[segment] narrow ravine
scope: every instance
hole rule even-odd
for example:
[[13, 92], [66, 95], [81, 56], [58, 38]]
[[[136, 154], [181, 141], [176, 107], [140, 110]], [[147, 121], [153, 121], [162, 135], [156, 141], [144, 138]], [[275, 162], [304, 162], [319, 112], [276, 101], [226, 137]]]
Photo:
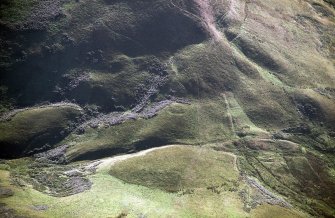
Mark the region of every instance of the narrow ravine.
[[215, 20], [212, 6], [210, 5], [209, 0], [194, 0], [194, 1], [198, 8], [202, 22], [203, 27], [204, 27], [209, 34], [215, 41], [219, 41], [223, 39], [221, 31], [218, 30], [215, 23]]

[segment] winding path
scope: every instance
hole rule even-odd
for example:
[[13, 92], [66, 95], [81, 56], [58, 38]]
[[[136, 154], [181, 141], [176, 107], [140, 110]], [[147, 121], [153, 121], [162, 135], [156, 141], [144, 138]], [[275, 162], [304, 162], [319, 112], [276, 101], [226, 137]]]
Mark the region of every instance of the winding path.
[[230, 126], [233, 133], [234, 134], [236, 133], [234, 124], [233, 119], [231, 112], [230, 104], [229, 103], [225, 93], [221, 93], [221, 95], [224, 99], [225, 105], [226, 105], [227, 113], [229, 121]]

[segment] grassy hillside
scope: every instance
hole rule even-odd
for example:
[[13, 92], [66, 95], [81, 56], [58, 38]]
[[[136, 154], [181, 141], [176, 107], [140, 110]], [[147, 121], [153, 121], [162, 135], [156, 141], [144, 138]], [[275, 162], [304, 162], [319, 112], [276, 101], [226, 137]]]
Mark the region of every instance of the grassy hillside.
[[0, 214], [40, 217], [158, 217], [334, 217], [335, 205], [334, 193], [335, 109], [335, 13], [333, 1], [315, 0], [250, 1], [246, 0], [94, 0], [4, 0], [0, 4], [0, 156], [7, 160], [0, 160]]
[[[52, 216], [61, 217], [75, 217], [79, 216], [86, 217], [116, 217], [120, 216], [135, 217], [141, 216], [154, 217], [159, 216], [168, 217], [172, 216], [179, 217], [215, 217], [219, 216], [238, 217], [263, 217], [270, 214], [275, 217], [305, 217], [306, 215], [300, 211], [275, 205], [265, 204], [252, 210], [250, 214], [244, 210], [244, 204], [238, 193], [243, 190], [251, 194], [254, 190], [250, 188], [242, 181], [238, 179], [238, 174], [233, 155], [204, 148], [199, 148], [187, 146], [172, 146], [151, 152], [143, 156], [135, 157], [122, 161], [113, 166], [111, 170], [108, 164], [102, 167], [98, 167], [97, 173], [88, 177], [94, 183], [91, 189], [78, 194], [60, 198], [48, 196], [28, 187], [23, 189], [10, 185], [8, 172], [3, 170], [0, 171], [2, 177], [1, 186], [14, 190], [15, 195], [6, 199], [6, 204], [18, 211], [16, 215], [21, 215], [36, 217], [48, 217]], [[122, 174], [126, 171], [120, 170], [124, 167], [128, 170], [137, 170], [132, 168], [133, 164], [149, 160], [154, 162], [147, 168], [154, 170], [146, 175], [154, 183], [144, 183], [145, 186], [126, 183], [109, 174], [118, 171]], [[166, 180], [156, 180], [167, 175], [165, 170], [173, 169], [173, 166], [185, 172], [181, 175], [184, 186], [172, 193], [156, 188], [155, 185], [167, 185], [174, 189]], [[179, 160], [171, 166], [165, 161], [158, 160], [165, 157]], [[37, 210], [33, 208], [43, 205], [47, 205], [47, 210]], [[135, 174], [138, 181], [144, 181], [144, 177]], [[211, 173], [207, 175], [209, 164]], [[173, 170], [169, 172], [177, 173], [181, 171]], [[201, 165], [196, 165], [200, 159]], [[157, 173], [161, 175], [156, 178]], [[141, 167], [136, 164], [135, 167]], [[13, 164], [9, 164], [14, 168]]]
[[48, 149], [53, 144], [62, 140], [74, 127], [79, 120], [82, 113], [82, 109], [75, 105], [66, 104], [62, 105], [58, 105], [35, 108], [19, 111], [15, 113], [7, 115], [7, 120], [3, 120], [0, 125], [0, 145], [2, 152], [1, 157], [6, 157], [6, 155], [13, 156], [19, 156], [26, 155], [33, 152], [34, 148], [38, 151]]
[[225, 155], [212, 151], [190, 148], [177, 147], [153, 152], [143, 157], [139, 157], [126, 161], [117, 164], [112, 167], [110, 174], [129, 183], [138, 184], [149, 187], [162, 189], [168, 192], [176, 192], [185, 189], [194, 189], [213, 186], [219, 186], [225, 183], [227, 184], [227, 190], [230, 186], [226, 183], [237, 183], [238, 173], [236, 170], [236, 163], [233, 156]]

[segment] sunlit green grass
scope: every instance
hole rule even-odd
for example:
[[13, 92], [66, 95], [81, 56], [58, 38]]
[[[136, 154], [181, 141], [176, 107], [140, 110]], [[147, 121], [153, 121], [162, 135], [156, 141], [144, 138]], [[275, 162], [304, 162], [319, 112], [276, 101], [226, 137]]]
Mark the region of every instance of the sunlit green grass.
[[219, 98], [216, 101], [208, 100], [201, 102], [196, 101], [189, 105], [175, 103], [164, 109], [156, 116], [150, 119], [139, 119], [135, 121], [127, 121], [119, 125], [106, 128], [94, 129], [88, 128], [84, 135], [71, 135], [63, 142], [73, 145], [67, 153], [69, 158], [75, 158], [87, 152], [103, 149], [109, 149], [122, 148], [130, 150], [137, 149], [133, 146], [141, 145], [149, 147], [157, 146], [167, 144], [198, 144], [213, 141], [211, 142], [227, 140], [234, 137], [229, 127], [225, 105], [224, 101]]
[[[9, 198], [0, 199], [10, 207], [15, 209], [18, 214], [34, 217], [115, 217], [123, 213], [129, 215], [126, 217], [137, 217], [141, 215], [149, 217], [246, 217], [264, 217], [265, 213], [274, 217], [280, 217], [285, 214], [294, 217], [300, 217], [298, 212], [293, 209], [287, 209], [276, 206], [264, 205], [253, 209], [251, 213], [245, 212], [238, 190], [247, 187], [243, 181], [236, 182], [236, 192], [228, 187], [216, 187], [221, 192], [216, 192], [206, 187], [218, 184], [224, 181], [238, 180], [239, 172], [235, 170], [233, 156], [206, 148], [176, 146], [157, 150], [141, 156], [122, 161], [113, 166], [111, 173], [123, 169], [120, 173], [124, 175], [128, 171], [128, 179], [131, 180], [131, 176], [137, 177], [138, 181], [148, 180], [145, 186], [127, 183], [110, 175], [107, 167], [88, 177], [93, 183], [91, 190], [71, 196], [58, 198], [49, 196], [32, 189], [30, 185], [20, 188], [10, 184], [8, 171], [0, 170], [1, 179], [0, 185], [14, 190], [15, 194]], [[174, 193], [167, 192], [156, 186], [161, 184], [156, 176], [171, 176], [163, 173], [172, 170], [177, 171], [183, 170], [182, 183], [186, 188]], [[36, 211], [31, 207], [34, 205], [47, 205], [49, 209], [42, 211]], [[152, 171], [141, 178], [135, 169]], [[168, 178], [165, 182], [175, 178]], [[149, 184], [156, 184], [149, 188]], [[194, 190], [191, 192], [184, 192], [187, 190]], [[14, 162], [11, 166], [15, 168]]]
[[[187, 147], [175, 147], [154, 151], [142, 157], [137, 157], [118, 163], [112, 167], [110, 174], [127, 182], [141, 185], [153, 188], [157, 188], [171, 192], [176, 192], [180, 190], [187, 189], [202, 188], [214, 186], [220, 186], [226, 184], [226, 183], [237, 182], [238, 174], [233, 157], [222, 153], [207, 149], [194, 148], [186, 146]], [[233, 186], [232, 184], [226, 185], [229, 186]]]
[[[67, 128], [74, 122], [78, 119], [82, 112], [79, 107], [68, 106], [55, 106], [36, 108], [28, 109], [17, 113], [12, 117], [8, 120], [0, 123], [0, 141], [7, 145], [17, 146], [17, 150], [18, 154], [26, 145], [27, 147], [34, 138], [42, 137], [47, 134], [59, 134], [63, 130]], [[45, 133], [47, 129], [49, 132]]]

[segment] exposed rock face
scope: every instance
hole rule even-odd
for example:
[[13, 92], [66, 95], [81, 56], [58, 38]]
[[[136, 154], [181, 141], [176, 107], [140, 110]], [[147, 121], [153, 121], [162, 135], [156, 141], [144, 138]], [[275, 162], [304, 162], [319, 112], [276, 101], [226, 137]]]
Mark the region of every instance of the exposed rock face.
[[11, 189], [0, 187], [0, 198], [4, 198], [9, 197], [14, 195], [14, 193]]
[[280, 205], [284, 207], [292, 207], [292, 205], [280, 198], [279, 198], [265, 188], [252, 178], [246, 178], [248, 184], [252, 187], [256, 189], [259, 193], [254, 198], [256, 199], [254, 200], [256, 204], [262, 204], [265, 202], [269, 204], [276, 205]]
[[66, 151], [69, 146], [67, 145], [64, 145], [51, 149], [45, 152], [39, 153], [33, 156], [35, 157], [37, 162], [53, 164], [63, 164], [67, 162], [65, 155]]

